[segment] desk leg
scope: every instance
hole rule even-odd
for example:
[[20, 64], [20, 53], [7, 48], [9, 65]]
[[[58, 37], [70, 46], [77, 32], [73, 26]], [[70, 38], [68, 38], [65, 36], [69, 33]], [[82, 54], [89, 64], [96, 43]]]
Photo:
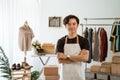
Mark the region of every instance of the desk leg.
[[108, 75], [107, 80], [111, 80], [110, 77], [110, 75]]
[[[47, 65], [48, 61], [50, 60], [50, 56], [46, 58], [48, 59], [44, 62], [41, 56], [39, 58], [43, 65], [43, 66]], [[43, 67], [40, 71], [40, 73], [41, 75], [43, 71]]]
[[94, 73], [94, 79], [97, 79], [97, 75], [98, 74]]

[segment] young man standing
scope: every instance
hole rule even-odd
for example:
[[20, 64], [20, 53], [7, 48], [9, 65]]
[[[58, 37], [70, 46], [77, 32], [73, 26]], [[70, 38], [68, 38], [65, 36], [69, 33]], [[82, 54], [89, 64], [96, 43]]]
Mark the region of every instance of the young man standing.
[[65, 17], [63, 21], [64, 24], [66, 29], [67, 29], [68, 33], [68, 34], [58, 40], [56, 50], [59, 63], [62, 63], [63, 68], [62, 71], [63, 73], [62, 74], [63, 80], [85, 80], [85, 74], [84, 70], [83, 63], [84, 62], [88, 61], [89, 55], [89, 47], [88, 40], [77, 34], [77, 30], [79, 26], [79, 21], [78, 17], [77, 17], [74, 15], [69, 15]]

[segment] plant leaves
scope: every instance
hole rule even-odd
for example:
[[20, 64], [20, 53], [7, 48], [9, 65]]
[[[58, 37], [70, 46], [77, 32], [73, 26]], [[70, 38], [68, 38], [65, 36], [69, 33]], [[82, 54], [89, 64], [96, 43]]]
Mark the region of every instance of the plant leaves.
[[3, 73], [9, 74], [10, 71], [9, 70], [1, 69], [0, 71]]
[[11, 75], [11, 73], [10, 69], [5, 69], [7, 70], [3, 69], [0, 69], [1, 72], [7, 74]]
[[4, 63], [0, 63], [0, 66], [4, 66], [6, 64]]
[[1, 63], [4, 63], [4, 65], [9, 66], [9, 63], [2, 58], [0, 60]]
[[1, 75], [1, 77], [8, 78], [10, 79], [11, 77], [8, 75]]
[[9, 69], [9, 68], [5, 66], [1, 66], [3, 67], [0, 67], [0, 69], [10, 70]]
[[0, 45], [0, 72], [2, 72], [4, 74], [0, 76], [7, 78], [9, 80], [11, 80], [11, 71], [9, 67], [9, 62], [7, 57], [4, 52], [4, 51], [1, 47]]
[[4, 59], [2, 58], [0, 58], [0, 62], [3, 63], [4, 62], [5, 63]]
[[0, 64], [0, 67], [5, 67], [9, 68], [10, 67], [4, 64]]
[[31, 79], [33, 80], [37, 80], [39, 78], [40, 74], [40, 72], [38, 71], [34, 71], [32, 72], [31, 73]]
[[6, 64], [7, 62], [9, 67], [9, 62], [7, 57], [4, 52], [4, 51], [1, 47], [0, 45], [0, 49], [2, 53], [3, 57], [2, 58], [4, 59], [2, 59]]

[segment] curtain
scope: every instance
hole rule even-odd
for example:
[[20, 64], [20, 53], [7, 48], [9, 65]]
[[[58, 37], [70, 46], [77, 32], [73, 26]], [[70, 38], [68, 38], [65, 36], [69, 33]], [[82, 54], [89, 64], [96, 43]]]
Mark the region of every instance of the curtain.
[[[11, 65], [16, 62], [16, 63], [21, 62], [23, 61], [24, 53], [25, 52], [20, 51], [18, 44], [18, 40], [19, 28], [24, 24], [25, 20], [27, 20], [30, 27], [32, 28], [36, 38], [39, 38], [40, 34], [39, 28], [40, 26], [41, 10], [40, 12], [41, 8], [40, 10], [41, 6], [40, 8], [41, 4], [40, 6], [40, 0], [0, 0], [0, 46], [4, 49], [5, 53], [9, 59], [10, 65]], [[28, 54], [30, 53], [32, 52], [28, 52]]]

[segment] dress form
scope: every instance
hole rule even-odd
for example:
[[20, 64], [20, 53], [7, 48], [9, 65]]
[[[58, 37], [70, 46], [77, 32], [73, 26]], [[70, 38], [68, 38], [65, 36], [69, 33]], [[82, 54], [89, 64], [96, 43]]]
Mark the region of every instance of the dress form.
[[21, 80], [25, 80], [28, 76], [28, 74], [26, 72], [27, 69], [31, 69], [33, 67], [31, 66], [27, 63], [27, 56], [26, 58], [27, 54], [27, 51], [30, 51], [31, 49], [30, 45], [31, 46], [32, 37], [33, 39], [34, 35], [31, 28], [29, 26], [27, 21], [25, 21], [23, 25], [24, 26], [21, 26], [19, 30], [20, 30], [19, 35], [19, 46], [22, 52], [23, 50], [24, 54], [24, 61], [22, 62], [22, 66], [24, 69], [23, 79]]

